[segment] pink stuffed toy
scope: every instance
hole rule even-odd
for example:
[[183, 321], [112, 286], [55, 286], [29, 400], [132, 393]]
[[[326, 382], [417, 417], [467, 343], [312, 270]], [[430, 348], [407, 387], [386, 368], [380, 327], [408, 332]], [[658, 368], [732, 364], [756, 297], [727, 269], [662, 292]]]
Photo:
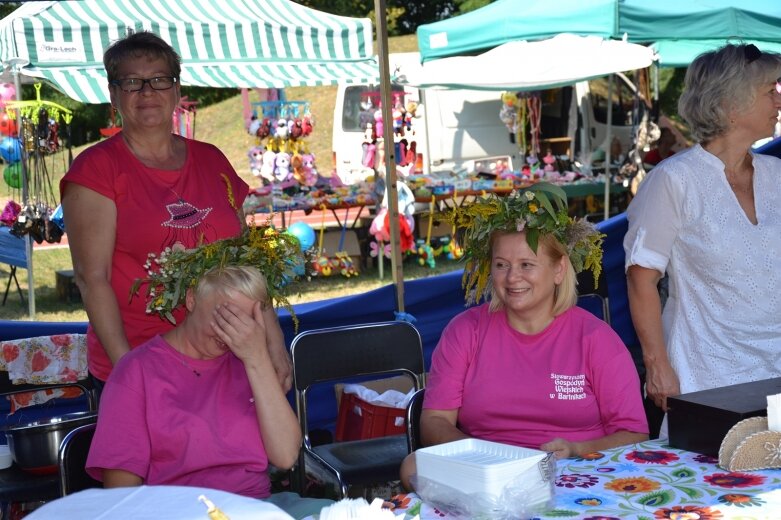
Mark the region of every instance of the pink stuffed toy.
[[315, 168], [315, 159], [314, 154], [308, 153], [302, 155], [302, 163], [303, 177], [304, 181], [303, 184], [310, 187], [315, 185], [317, 181], [317, 171]]
[[382, 138], [384, 134], [384, 127], [383, 122], [382, 113], [381, 109], [377, 109], [374, 113], [375, 125], [375, 134], [378, 138]]

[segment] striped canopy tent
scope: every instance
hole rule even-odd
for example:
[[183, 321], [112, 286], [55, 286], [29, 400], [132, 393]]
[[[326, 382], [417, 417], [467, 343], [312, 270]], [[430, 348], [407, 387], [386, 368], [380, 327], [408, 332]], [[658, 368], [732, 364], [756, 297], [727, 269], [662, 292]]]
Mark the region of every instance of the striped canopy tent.
[[46, 80], [71, 98], [88, 103], [109, 103], [106, 77], [102, 61], [103, 50], [113, 41], [123, 37], [130, 31], [152, 31], [170, 43], [182, 57], [182, 85], [234, 88], [312, 86], [340, 83], [376, 82], [380, 76], [372, 47], [373, 35], [370, 20], [331, 15], [285, 0], [92, 0], [75, 1], [27, 2], [0, 22], [0, 59], [5, 67], [19, 61], [28, 63], [20, 69], [20, 74]]

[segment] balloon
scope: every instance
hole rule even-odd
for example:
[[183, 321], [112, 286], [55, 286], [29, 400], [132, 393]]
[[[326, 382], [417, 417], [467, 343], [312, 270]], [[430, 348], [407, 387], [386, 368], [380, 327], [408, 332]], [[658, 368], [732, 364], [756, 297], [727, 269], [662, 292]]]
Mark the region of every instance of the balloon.
[[287, 227], [287, 233], [297, 238], [299, 241], [302, 251], [307, 251], [315, 244], [315, 233], [311, 226], [303, 222], [296, 222]]
[[0, 134], [8, 136], [16, 136], [18, 130], [16, 121], [10, 118], [7, 113], [3, 112], [0, 116]]
[[2, 83], [0, 86], [0, 100], [4, 106], [6, 101], [12, 100], [16, 100], [16, 89], [14, 85], [10, 83]]
[[22, 185], [21, 165], [18, 161], [17, 163], [11, 164], [5, 167], [3, 175], [5, 182], [12, 188], [19, 189]]
[[0, 156], [8, 163], [18, 163], [21, 159], [21, 144], [18, 138], [10, 137], [5, 137], [0, 143]]

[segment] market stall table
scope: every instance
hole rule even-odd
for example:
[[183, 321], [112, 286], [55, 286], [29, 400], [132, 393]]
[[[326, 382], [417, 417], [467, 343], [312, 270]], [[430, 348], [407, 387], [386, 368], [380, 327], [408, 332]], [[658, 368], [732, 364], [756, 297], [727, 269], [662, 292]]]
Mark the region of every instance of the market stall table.
[[[660, 519], [721, 519], [725, 518], [764, 519], [781, 518], [781, 470], [729, 472], [718, 467], [714, 458], [669, 447], [665, 441], [656, 440], [591, 454], [587, 457], [558, 461], [555, 485], [555, 504], [553, 509], [537, 515], [534, 519], [612, 519], [637, 518]], [[398, 518], [410, 519], [419, 513], [421, 520], [455, 518], [433, 506], [422, 502], [416, 494], [403, 494], [392, 497], [390, 501]]]

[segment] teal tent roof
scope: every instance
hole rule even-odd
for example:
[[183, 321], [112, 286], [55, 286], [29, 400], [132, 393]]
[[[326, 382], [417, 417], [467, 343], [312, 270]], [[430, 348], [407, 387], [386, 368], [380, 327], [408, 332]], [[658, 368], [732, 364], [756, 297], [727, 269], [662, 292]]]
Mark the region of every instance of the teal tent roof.
[[87, 103], [103, 103], [109, 100], [102, 60], [103, 51], [111, 42], [124, 36], [128, 30], [154, 32], [170, 43], [182, 57], [182, 85], [221, 87], [279, 87], [374, 81], [380, 76], [372, 48], [372, 28], [369, 20], [330, 15], [286, 0], [85, 0], [52, 2], [27, 2], [0, 22], [0, 59], [5, 66], [13, 57], [29, 61], [22, 74], [47, 80], [70, 97]]
[[[729, 40], [743, 39], [776, 42], [781, 41], [781, 3], [761, 0], [557, 0], [554, 4], [546, 0], [498, 0], [480, 9], [439, 22], [420, 26], [417, 32], [419, 49], [423, 61], [450, 56], [476, 53], [509, 41], [545, 39], [564, 32], [620, 39], [626, 36], [630, 42], [652, 43], [661, 40], [669, 40], [668, 49], [674, 49], [674, 42], [689, 40], [714, 40], [722, 44]], [[666, 56], [658, 48], [663, 64]]]

